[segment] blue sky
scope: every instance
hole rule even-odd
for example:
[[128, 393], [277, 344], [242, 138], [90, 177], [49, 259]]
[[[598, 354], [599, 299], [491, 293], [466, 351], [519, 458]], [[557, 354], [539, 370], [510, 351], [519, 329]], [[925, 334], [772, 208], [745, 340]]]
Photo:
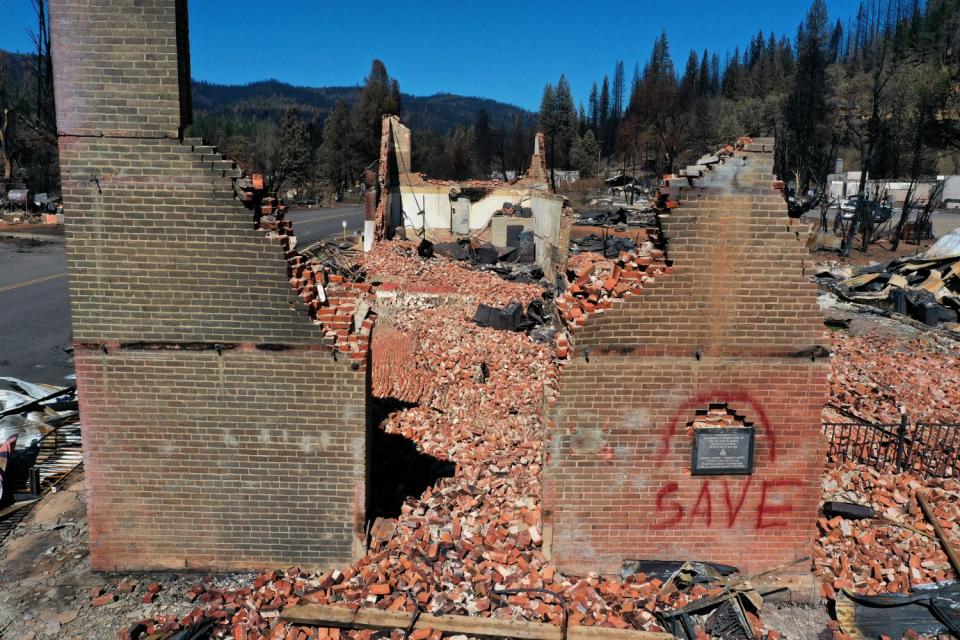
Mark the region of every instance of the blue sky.
[[[352, 2], [324, 0], [229, 0], [190, 0], [191, 59], [195, 79], [231, 84], [271, 78], [303, 86], [355, 85], [361, 82], [374, 58], [382, 59], [405, 93], [424, 95], [443, 92], [482, 96], [537, 109], [544, 84], [566, 74], [578, 102], [585, 102], [593, 81], [612, 71], [616, 60], [624, 59], [628, 80], [635, 63], [645, 64], [656, 36], [666, 28], [674, 63], [682, 68], [690, 49], [724, 52], [746, 44], [758, 29], [794, 36], [810, 2], [776, 2], [761, 0], [650, 2], [599, 0], [483, 3], [425, 0], [413, 3], [379, 0]], [[30, 50], [31, 43], [26, 31], [34, 22], [31, 0], [0, 0], [0, 48], [18, 51]], [[832, 20], [854, 16], [859, 0], [827, 0]]]

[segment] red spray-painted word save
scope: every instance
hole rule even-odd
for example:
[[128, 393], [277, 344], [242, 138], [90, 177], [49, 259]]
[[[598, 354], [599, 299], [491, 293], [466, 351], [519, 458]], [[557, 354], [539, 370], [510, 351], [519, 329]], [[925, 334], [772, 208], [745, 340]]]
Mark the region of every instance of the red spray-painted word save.
[[788, 498], [789, 488], [801, 486], [799, 480], [782, 478], [771, 480], [763, 480], [756, 488], [752, 477], [748, 477], [738, 488], [736, 482], [725, 479], [703, 479], [696, 499], [684, 501], [680, 499], [680, 485], [676, 482], [670, 482], [663, 485], [657, 493], [656, 510], [661, 517], [654, 525], [655, 529], [670, 529], [681, 525], [734, 528], [745, 508], [750, 515], [748, 522], [757, 530], [786, 526], [786, 522], [781, 519], [793, 510]]

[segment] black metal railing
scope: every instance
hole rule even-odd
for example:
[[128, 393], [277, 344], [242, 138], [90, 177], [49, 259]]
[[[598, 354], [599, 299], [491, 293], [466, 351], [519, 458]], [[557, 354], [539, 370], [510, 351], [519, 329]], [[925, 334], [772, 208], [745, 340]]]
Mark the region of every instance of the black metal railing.
[[828, 458], [833, 461], [853, 461], [879, 468], [892, 469], [898, 472], [910, 471], [925, 476], [960, 477], [960, 424], [912, 423], [903, 415], [899, 424], [882, 424], [863, 422], [824, 423], [823, 430], [828, 442]]
[[960, 424], [943, 424], [919, 423], [909, 435], [910, 447], [904, 461], [906, 470], [920, 470], [930, 475], [955, 477], [960, 476]]

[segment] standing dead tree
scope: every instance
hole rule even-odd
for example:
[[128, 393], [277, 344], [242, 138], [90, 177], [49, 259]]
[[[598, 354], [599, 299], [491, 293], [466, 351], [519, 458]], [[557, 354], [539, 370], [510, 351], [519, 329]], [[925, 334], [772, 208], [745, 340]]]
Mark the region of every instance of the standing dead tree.
[[[36, 166], [39, 149], [48, 155], [55, 152], [57, 137], [53, 89], [52, 59], [50, 53], [50, 33], [45, 0], [32, 0], [38, 27], [30, 33], [36, 52], [32, 65], [16, 58], [0, 57], [0, 181], [9, 182], [14, 178], [18, 164], [22, 164], [24, 156], [32, 157]], [[46, 159], [41, 164], [48, 167], [53, 165]]]
[[0, 167], [2, 171], [0, 178], [4, 182], [9, 182], [12, 178], [13, 166], [9, 144], [10, 134], [13, 117], [13, 111], [12, 107], [3, 107], [0, 117]]
[[877, 203], [867, 202], [866, 185], [867, 178], [873, 168], [874, 158], [880, 137], [881, 117], [881, 108], [890, 75], [886, 69], [886, 62], [889, 38], [883, 37], [874, 64], [872, 76], [871, 109], [864, 132], [856, 122], [854, 115], [850, 110], [845, 116], [847, 129], [851, 134], [860, 153], [861, 161], [861, 173], [859, 182], [857, 203], [853, 218], [846, 232], [841, 248], [841, 256], [848, 257], [858, 231], [862, 234], [862, 250], [866, 251], [871, 240], [874, 213], [873, 206]]
[[52, 58], [50, 52], [50, 32], [47, 16], [46, 0], [32, 0], [37, 21], [37, 30], [30, 33], [36, 52], [34, 70], [34, 98], [35, 106], [30, 113], [22, 104], [19, 108], [19, 120], [45, 141], [56, 145], [57, 134], [53, 87], [53, 79]]
[[919, 245], [921, 240], [928, 235], [930, 227], [930, 223], [934, 210], [935, 203], [940, 200], [945, 184], [944, 180], [938, 181], [927, 200], [917, 212], [915, 223], [911, 235], [911, 244]]
[[11, 141], [13, 124], [15, 116], [12, 99], [7, 93], [10, 88], [8, 62], [4, 55], [0, 54], [0, 181], [8, 182], [12, 179], [13, 169], [12, 146]]

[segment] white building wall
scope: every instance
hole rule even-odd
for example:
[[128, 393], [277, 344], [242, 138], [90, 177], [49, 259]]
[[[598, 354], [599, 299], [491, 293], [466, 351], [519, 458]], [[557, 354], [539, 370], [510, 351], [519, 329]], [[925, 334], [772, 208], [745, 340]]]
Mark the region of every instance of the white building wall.
[[[400, 206], [406, 214], [403, 224], [409, 228], [422, 229], [425, 224], [428, 229], [451, 231], [451, 203], [448, 186], [432, 191], [402, 189], [399, 198], [393, 196], [391, 204], [398, 211], [392, 217], [396, 224], [400, 223]], [[505, 202], [518, 202], [523, 198], [508, 194], [494, 193], [476, 202], [470, 202], [470, 231], [480, 230], [487, 226], [494, 213], [502, 207]], [[417, 215], [422, 210], [424, 215]]]
[[557, 257], [556, 253], [559, 242], [563, 200], [551, 197], [540, 197], [532, 199], [531, 204], [534, 217], [534, 229], [536, 248], [536, 262], [547, 270], [552, 272]]

